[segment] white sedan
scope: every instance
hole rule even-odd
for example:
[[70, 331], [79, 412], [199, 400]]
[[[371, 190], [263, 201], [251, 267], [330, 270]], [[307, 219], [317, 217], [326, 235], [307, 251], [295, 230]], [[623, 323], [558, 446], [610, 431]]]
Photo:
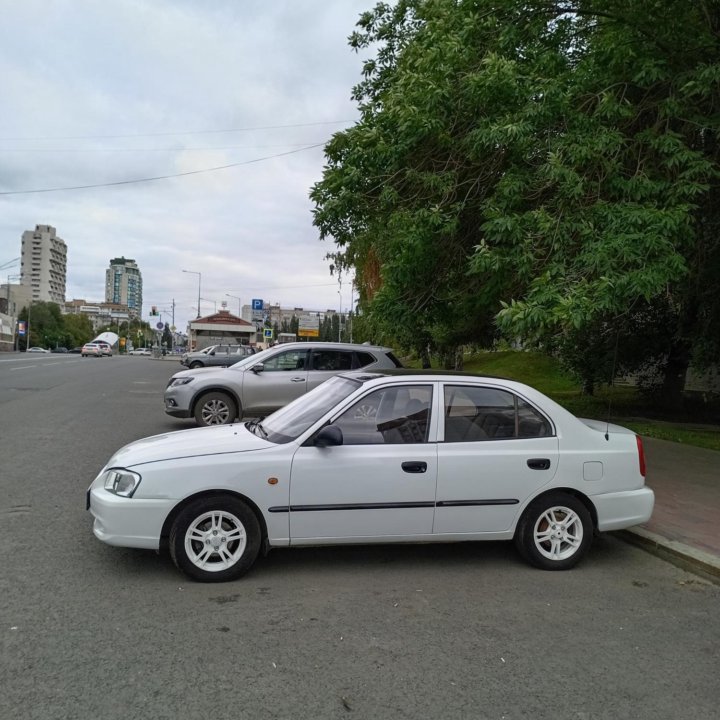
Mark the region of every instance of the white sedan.
[[534, 566], [555, 571], [571, 568], [586, 554], [595, 531], [618, 530], [649, 520], [655, 495], [645, 484], [645, 464], [641, 439], [625, 428], [599, 421], [579, 420], [537, 390], [516, 382], [479, 376], [393, 371], [350, 373], [335, 377], [261, 421], [186, 430], [143, 439], [119, 449], [87, 490], [87, 506], [94, 517], [94, 536], [110, 545], [168, 550], [178, 568], [195, 580], [215, 582], [236, 579], [249, 570], [262, 548], [326, 544], [514, 540], [521, 555]]

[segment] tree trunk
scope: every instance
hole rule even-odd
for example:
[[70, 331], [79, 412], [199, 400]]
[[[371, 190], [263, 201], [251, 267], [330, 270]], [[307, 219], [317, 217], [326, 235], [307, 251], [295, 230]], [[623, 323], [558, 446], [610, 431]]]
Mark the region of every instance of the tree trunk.
[[691, 351], [689, 345], [681, 341], [677, 341], [672, 344], [665, 369], [662, 390], [662, 404], [668, 408], [678, 410], [683, 408], [683, 395], [690, 358]]

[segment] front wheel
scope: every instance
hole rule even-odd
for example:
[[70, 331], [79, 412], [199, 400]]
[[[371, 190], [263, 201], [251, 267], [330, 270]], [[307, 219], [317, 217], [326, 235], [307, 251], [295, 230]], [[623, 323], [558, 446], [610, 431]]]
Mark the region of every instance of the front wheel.
[[238, 414], [236, 405], [232, 398], [227, 394], [222, 392], [211, 392], [201, 397], [198, 401], [195, 407], [194, 414], [197, 424], [203, 426], [221, 425], [230, 424], [234, 421]]
[[199, 368], [204, 367], [202, 362], [197, 361], [193, 361], [189, 366], [190, 369], [195, 369]]
[[533, 566], [548, 570], [564, 570], [572, 568], [584, 557], [592, 542], [593, 524], [590, 514], [582, 501], [571, 495], [561, 492], [556, 492], [541, 497], [533, 501], [526, 509], [518, 525], [515, 537], [515, 544], [522, 557]]
[[244, 502], [230, 495], [201, 498], [192, 502], [180, 512], [172, 527], [169, 540], [170, 555], [179, 570], [194, 580], [202, 582], [223, 582], [237, 579], [246, 573], [256, 560], [261, 544], [261, 529], [255, 514]]

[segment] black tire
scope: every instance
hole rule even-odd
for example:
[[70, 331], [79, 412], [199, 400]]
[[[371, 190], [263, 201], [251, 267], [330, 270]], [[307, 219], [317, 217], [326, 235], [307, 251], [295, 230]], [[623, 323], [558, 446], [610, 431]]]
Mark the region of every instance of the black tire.
[[591, 515], [582, 501], [571, 495], [563, 492], [554, 492], [535, 499], [525, 510], [518, 524], [515, 535], [515, 544], [522, 558], [535, 567], [547, 570], [568, 570], [581, 561], [591, 545], [594, 529]]
[[224, 425], [233, 423], [238, 414], [238, 410], [235, 402], [229, 394], [221, 392], [210, 392], [200, 397], [195, 405], [194, 412], [194, 416], [198, 425], [203, 426]]
[[193, 580], [201, 582], [225, 582], [240, 578], [252, 567], [258, 555], [262, 541], [260, 525], [254, 513], [244, 502], [230, 495], [199, 498], [187, 505], [179, 514], [172, 526], [169, 539], [169, 548], [172, 559], [178, 569]]
[[193, 361], [189, 366], [190, 369], [195, 369], [199, 368], [204, 367], [203, 363], [199, 361]]

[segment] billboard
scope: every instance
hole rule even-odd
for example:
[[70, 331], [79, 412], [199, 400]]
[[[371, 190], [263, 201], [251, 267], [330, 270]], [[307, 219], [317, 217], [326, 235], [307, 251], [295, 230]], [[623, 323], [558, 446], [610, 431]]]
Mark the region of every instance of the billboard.
[[310, 337], [314, 338], [319, 337], [319, 330], [320, 320], [317, 315], [304, 315], [299, 318], [298, 333], [297, 332], [298, 337]]

